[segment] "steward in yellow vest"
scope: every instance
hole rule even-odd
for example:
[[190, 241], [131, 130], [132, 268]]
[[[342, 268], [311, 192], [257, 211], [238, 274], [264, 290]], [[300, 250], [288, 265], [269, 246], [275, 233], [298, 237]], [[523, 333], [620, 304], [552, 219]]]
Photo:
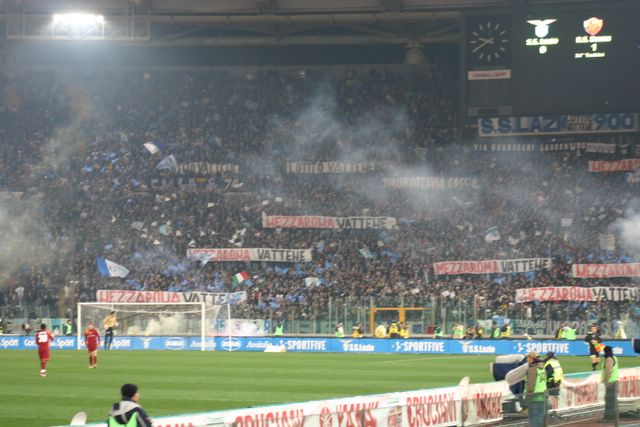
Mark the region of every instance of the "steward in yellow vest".
[[133, 384], [124, 384], [121, 388], [122, 401], [114, 404], [108, 418], [107, 423], [109, 427], [119, 427], [123, 426], [130, 427], [152, 427], [152, 423], [147, 414], [138, 403], [140, 395], [137, 386]]
[[529, 367], [525, 378], [526, 384], [526, 391], [528, 394], [535, 393], [540, 393], [547, 390], [547, 376], [542, 362], [537, 352], [530, 352], [527, 356], [527, 360]]
[[510, 323], [505, 323], [501, 329], [501, 337], [504, 338], [509, 338], [511, 335], [511, 327]]
[[563, 369], [555, 356], [555, 353], [551, 352], [548, 352], [544, 361], [544, 366], [547, 376], [547, 387], [550, 395], [559, 395], [559, 390], [560, 384], [563, 379]]
[[409, 330], [408, 326], [405, 322], [401, 322], [400, 324], [399, 331], [399, 336], [404, 339], [409, 338]]
[[282, 324], [278, 323], [275, 328], [274, 332], [274, 336], [283, 336], [284, 334], [284, 328]]
[[436, 325], [434, 329], [434, 337], [435, 339], [439, 339], [443, 338], [444, 334], [444, 332], [442, 328], [438, 325]]
[[601, 375], [601, 379], [605, 386], [605, 408], [603, 421], [609, 422], [614, 420], [615, 416], [617, 396], [617, 384], [619, 377], [619, 365], [617, 357], [613, 355], [613, 350], [611, 346], [605, 346], [604, 351], [605, 357]]
[[500, 332], [501, 334], [500, 328], [497, 324], [496, 322], [492, 322], [491, 337], [493, 339], [499, 339], [500, 337]]
[[362, 338], [363, 336], [363, 332], [361, 324], [359, 322], [355, 324], [354, 324], [352, 328], [352, 338]]
[[463, 325], [458, 322], [456, 322], [453, 328], [452, 334], [452, 338], [455, 339], [463, 339], [464, 337], [464, 330]]
[[564, 336], [566, 340], [576, 340], [577, 336], [577, 325], [574, 324], [573, 327], [567, 325], [565, 328]]
[[389, 327], [388, 333], [390, 338], [398, 338], [399, 332], [398, 324], [396, 322], [392, 322]]

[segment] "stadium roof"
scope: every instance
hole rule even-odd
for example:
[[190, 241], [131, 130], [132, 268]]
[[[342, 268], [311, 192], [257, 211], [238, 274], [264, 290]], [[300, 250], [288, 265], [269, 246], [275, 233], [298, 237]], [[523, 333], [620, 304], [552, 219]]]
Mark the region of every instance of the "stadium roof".
[[141, 41], [158, 46], [290, 45], [337, 44], [395, 44], [456, 42], [460, 35], [459, 20], [462, 11], [474, 8], [501, 8], [528, 5], [552, 5], [592, 2], [597, 0], [348, 0], [36, 0], [0, 0], [0, 11], [7, 27], [7, 34], [10, 39], [27, 40], [47, 40], [48, 32], [40, 30], [55, 12], [81, 11], [104, 14], [106, 21], [112, 20], [104, 39], [131, 41]]

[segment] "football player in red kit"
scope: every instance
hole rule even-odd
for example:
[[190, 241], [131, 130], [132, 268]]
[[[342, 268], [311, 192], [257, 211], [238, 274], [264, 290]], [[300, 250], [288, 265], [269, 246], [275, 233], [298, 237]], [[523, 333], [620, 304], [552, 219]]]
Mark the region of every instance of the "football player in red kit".
[[97, 368], [97, 357], [98, 347], [100, 344], [100, 335], [97, 329], [95, 329], [93, 323], [89, 321], [88, 328], [84, 331], [85, 343], [86, 347], [89, 354], [89, 368]]
[[41, 369], [40, 370], [40, 376], [45, 377], [47, 376], [46, 365], [50, 358], [50, 343], [54, 340], [54, 335], [50, 331], [46, 329], [46, 324], [42, 323], [40, 326], [40, 331], [37, 332], [35, 336], [38, 347], [38, 352], [40, 360]]

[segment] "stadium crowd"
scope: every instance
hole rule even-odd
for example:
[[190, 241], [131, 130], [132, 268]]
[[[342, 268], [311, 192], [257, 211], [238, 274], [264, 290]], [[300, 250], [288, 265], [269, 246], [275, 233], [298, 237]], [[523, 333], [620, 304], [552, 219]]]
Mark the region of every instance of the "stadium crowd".
[[[229, 292], [246, 289], [249, 299], [234, 316], [252, 318], [325, 317], [329, 301], [348, 298], [367, 307], [371, 298], [384, 305], [424, 306], [437, 297], [454, 307], [474, 301], [490, 314], [542, 318], [547, 315], [545, 303], [514, 304], [515, 289], [526, 287], [588, 285], [637, 286], [625, 278], [602, 281], [571, 278], [571, 263], [631, 262], [634, 255], [624, 250], [618, 233], [610, 227], [631, 205], [637, 186], [623, 174], [588, 174], [586, 160], [637, 156], [634, 137], [613, 140], [614, 153], [589, 153], [584, 150], [553, 152], [486, 152], [459, 141], [454, 78], [445, 65], [435, 61], [428, 66], [248, 69], [3, 69], [0, 78], [6, 94], [0, 115], [0, 265], [0, 305], [6, 318], [19, 307], [37, 305], [71, 308], [77, 302], [94, 301], [97, 289], [119, 289]], [[187, 248], [313, 248], [313, 263], [202, 263], [186, 258]], [[396, 227], [379, 230], [264, 229], [262, 215], [386, 216], [398, 218]], [[552, 269], [526, 274], [435, 276], [432, 264], [439, 261], [533, 258], [552, 257]], [[633, 304], [569, 304], [553, 304], [551, 318], [595, 320], [639, 315]], [[287, 173], [286, 163], [336, 161], [370, 166], [363, 173]], [[383, 179], [395, 176], [459, 177], [432, 190], [385, 187]], [[100, 277], [95, 257], [103, 257], [127, 267], [131, 273], [124, 279]], [[251, 279], [237, 286], [230, 278], [240, 271], [247, 271]], [[613, 247], [600, 241], [603, 233], [617, 239]]]

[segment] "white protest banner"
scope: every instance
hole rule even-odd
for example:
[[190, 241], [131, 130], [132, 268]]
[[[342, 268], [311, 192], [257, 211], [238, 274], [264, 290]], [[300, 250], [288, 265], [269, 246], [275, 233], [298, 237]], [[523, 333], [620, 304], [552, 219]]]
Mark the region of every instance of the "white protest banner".
[[220, 173], [239, 173], [239, 165], [235, 164], [227, 163], [194, 162], [193, 162], [179, 162], [175, 171], [176, 174], [184, 175], [188, 174], [199, 175], [214, 175]]
[[100, 303], [202, 303], [216, 305], [220, 305], [230, 303], [238, 303], [246, 301], [247, 297], [246, 292], [224, 293], [192, 292], [149, 291], [123, 290], [98, 290], [96, 293], [96, 301]]
[[456, 407], [456, 387], [438, 389], [355, 397], [276, 406], [252, 408], [231, 411], [224, 413], [224, 422], [225, 426], [252, 427], [268, 422], [278, 426], [321, 427], [334, 426], [338, 427], [359, 426], [409, 427], [448, 426], [456, 424], [459, 417]]
[[586, 151], [590, 153], [604, 153], [611, 154], [615, 153], [616, 149], [616, 144], [604, 143], [587, 143]]
[[460, 412], [456, 403], [459, 399], [458, 387], [445, 388], [402, 393], [397, 404], [401, 406], [402, 412], [402, 419], [400, 427], [423, 427], [442, 426], [461, 425], [460, 418]]
[[627, 263], [623, 264], [572, 264], [572, 273], [574, 278], [602, 278], [625, 277], [640, 277], [640, 263]]
[[263, 213], [262, 218], [262, 228], [305, 229], [390, 229], [396, 226], [396, 218], [392, 217], [339, 217], [317, 216], [270, 216]]
[[537, 151], [544, 152], [584, 151], [591, 153], [606, 153], [608, 154], [615, 153], [617, 147], [616, 144], [581, 142], [544, 142], [540, 143], [516, 142], [493, 142], [489, 143], [474, 143], [474, 151], [495, 152], [533, 152]]
[[618, 390], [618, 399], [621, 401], [636, 400], [640, 399], [640, 368], [619, 369]]
[[555, 399], [551, 399], [552, 409], [559, 411], [571, 410], [586, 407], [604, 404], [604, 385], [601, 383], [600, 372], [589, 375], [588, 377], [578, 379], [567, 377], [561, 382], [559, 396]]
[[[601, 373], [597, 372], [592, 374], [585, 378], [577, 378], [565, 377], [561, 384], [560, 394], [557, 399], [551, 399], [552, 409], [560, 411], [592, 406], [604, 405], [605, 387], [601, 380]], [[618, 389], [617, 396], [620, 401], [637, 401], [640, 397], [640, 368], [619, 369]]]
[[187, 250], [187, 257], [203, 262], [227, 262], [242, 261], [246, 262], [253, 261], [276, 262], [308, 262], [312, 261], [312, 249], [287, 249], [265, 248], [195, 248]]
[[586, 150], [589, 144], [585, 142], [546, 142], [541, 144], [540, 151], [546, 152], [569, 151], [577, 151]]
[[569, 287], [545, 287], [516, 289], [515, 303], [522, 303], [535, 301], [544, 302], [566, 301], [579, 302], [600, 301], [631, 302], [639, 300], [640, 293], [638, 288], [624, 287], [582, 287], [573, 286]]
[[349, 173], [368, 173], [377, 171], [377, 166], [375, 162], [370, 162], [366, 161], [349, 163], [337, 161], [329, 161], [327, 162], [286, 162], [285, 169], [287, 174], [326, 174]]
[[502, 419], [502, 403], [505, 397], [510, 394], [509, 386], [506, 381], [499, 381], [490, 383], [474, 384], [458, 387], [463, 406], [462, 410], [464, 425], [473, 425], [491, 422], [496, 422]]
[[[354, 397], [218, 411], [154, 417], [154, 427], [222, 425], [226, 427], [418, 427], [441, 427], [498, 421], [496, 410], [499, 396], [506, 396], [505, 381], [482, 384]], [[604, 385], [600, 383], [600, 372], [581, 378], [565, 377], [561, 384], [561, 391], [558, 399], [551, 399], [553, 409], [559, 411], [604, 404]], [[632, 401], [640, 399], [640, 368], [619, 369], [618, 398], [622, 401]], [[466, 401], [471, 403], [466, 411], [460, 411], [460, 398], [466, 395]], [[104, 426], [102, 422], [86, 424], [93, 427]], [[466, 412], [465, 421], [461, 418], [461, 412]], [[477, 411], [472, 415], [470, 408]]]
[[467, 261], [447, 261], [434, 263], [434, 270], [436, 275], [480, 274], [505, 273], [521, 273], [546, 269], [550, 269], [552, 265], [552, 258], [529, 258], [527, 259], [495, 260]]
[[478, 178], [466, 177], [448, 177], [426, 176], [413, 176], [411, 177], [397, 177], [383, 178], [383, 184], [385, 188], [401, 188], [418, 189], [441, 190], [451, 189], [474, 188], [479, 188]]
[[622, 160], [608, 161], [588, 161], [588, 172], [632, 172], [640, 167], [640, 159], [620, 159]]

